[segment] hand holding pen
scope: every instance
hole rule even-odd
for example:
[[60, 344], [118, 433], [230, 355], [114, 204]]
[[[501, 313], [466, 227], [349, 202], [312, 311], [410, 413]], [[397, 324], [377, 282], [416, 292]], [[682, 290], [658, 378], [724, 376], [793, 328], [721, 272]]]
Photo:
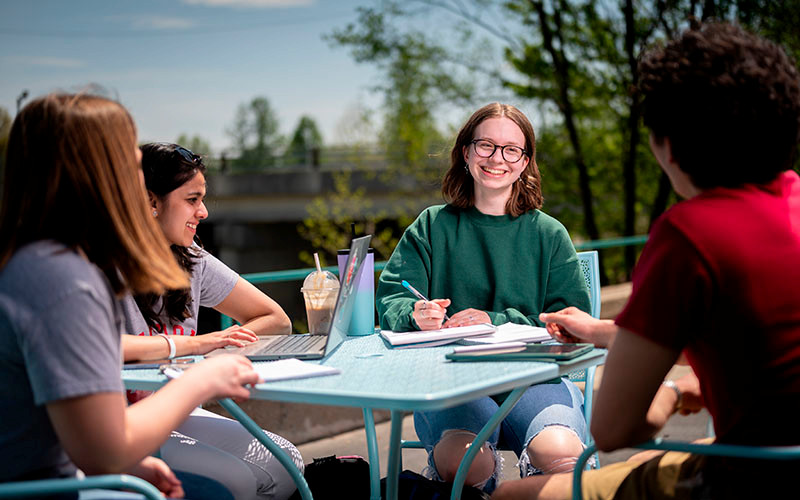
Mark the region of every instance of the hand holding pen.
[[446, 313], [446, 307], [450, 305], [450, 299], [439, 299], [429, 300], [406, 281], [404, 279], [401, 284], [419, 299], [415, 304], [412, 316], [420, 330], [433, 330], [442, 328], [442, 322], [450, 320]]
[[484, 311], [472, 308], [470, 308], [457, 312], [452, 318], [447, 315], [445, 310], [450, 304], [450, 299], [439, 299], [429, 300], [422, 294], [407, 282], [404, 279], [401, 284], [406, 288], [420, 300], [416, 302], [412, 316], [421, 330], [432, 330], [441, 328], [444, 320], [444, 328], [467, 326], [477, 324], [492, 324], [490, 316]]

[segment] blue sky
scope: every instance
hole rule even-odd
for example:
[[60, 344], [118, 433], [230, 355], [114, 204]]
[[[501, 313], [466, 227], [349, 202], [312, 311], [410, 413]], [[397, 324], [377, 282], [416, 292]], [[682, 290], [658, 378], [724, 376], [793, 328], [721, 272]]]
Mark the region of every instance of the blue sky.
[[378, 76], [374, 68], [355, 64], [345, 48], [331, 47], [321, 36], [357, 19], [356, 6], [375, 4], [371, 0], [1, 0], [0, 11], [0, 105], [15, 115], [17, 98], [25, 88], [32, 98], [54, 90], [76, 90], [90, 83], [98, 83], [118, 98], [132, 113], [139, 129], [140, 141], [174, 141], [180, 133], [197, 134], [209, 141], [215, 153], [231, 145], [226, 130], [232, 125], [237, 105], [263, 94], [278, 112], [282, 133], [290, 134], [302, 114], [311, 115], [320, 126], [326, 143], [339, 142], [342, 126], [360, 103], [376, 108], [381, 98], [368, 90]]

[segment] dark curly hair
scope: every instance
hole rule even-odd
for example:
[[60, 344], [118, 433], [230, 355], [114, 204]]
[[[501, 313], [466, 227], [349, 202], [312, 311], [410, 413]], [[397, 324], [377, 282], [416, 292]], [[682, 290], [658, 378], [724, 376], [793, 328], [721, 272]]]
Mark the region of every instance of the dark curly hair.
[[729, 24], [709, 23], [686, 31], [674, 41], [643, 54], [639, 62], [639, 88], [643, 96], [644, 122], [657, 139], [669, 138], [674, 159], [698, 188], [705, 189], [718, 186], [734, 187], [747, 183], [767, 183], [792, 166], [800, 136], [800, 82], [796, 65], [778, 45]]
[[[201, 157], [176, 144], [166, 143], [150, 143], [140, 146], [142, 157], [142, 169], [148, 194], [162, 200], [170, 193], [195, 177], [199, 173], [205, 174], [206, 169]], [[190, 316], [190, 307], [192, 300], [190, 287], [184, 289], [168, 290], [164, 295], [146, 294], [135, 295], [134, 299], [148, 326], [158, 330], [161, 323], [175, 322], [179, 323]], [[190, 276], [197, 257], [194, 249], [172, 244], [170, 247], [177, 262]], [[199, 237], [195, 236], [195, 243], [202, 247]], [[159, 299], [163, 299], [160, 307], [155, 309]]]

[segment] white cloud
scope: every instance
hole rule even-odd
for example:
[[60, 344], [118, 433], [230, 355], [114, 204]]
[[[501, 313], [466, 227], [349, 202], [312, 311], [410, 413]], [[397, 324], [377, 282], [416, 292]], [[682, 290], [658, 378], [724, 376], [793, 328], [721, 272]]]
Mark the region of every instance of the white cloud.
[[69, 58], [42, 56], [34, 56], [30, 57], [26, 56], [15, 56], [13, 57], [4, 57], [3, 59], [8, 62], [14, 64], [21, 65], [68, 69], [85, 67], [88, 64], [84, 60]]
[[291, 7], [303, 7], [313, 5], [316, 0], [183, 0], [184, 3], [195, 5], [203, 5], [213, 7], [255, 8], [268, 8]]

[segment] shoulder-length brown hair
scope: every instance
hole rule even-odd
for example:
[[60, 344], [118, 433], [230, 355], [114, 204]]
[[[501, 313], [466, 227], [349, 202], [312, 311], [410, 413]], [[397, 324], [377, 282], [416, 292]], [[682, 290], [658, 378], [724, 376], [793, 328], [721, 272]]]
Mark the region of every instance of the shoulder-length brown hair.
[[186, 275], [178, 266], [160, 229], [149, 213], [136, 155], [136, 130], [132, 118], [122, 106], [105, 98], [81, 94], [51, 94], [27, 104], [14, 120], [8, 142], [2, 205], [0, 209], [0, 268], [4, 267], [17, 249], [35, 240], [53, 239], [82, 252], [105, 273], [114, 291], [157, 292], [188, 286]]
[[447, 202], [459, 208], [468, 208], [474, 206], [474, 181], [465, 167], [464, 148], [470, 147], [476, 127], [486, 119], [505, 117], [517, 124], [525, 136], [525, 148], [529, 161], [518, 181], [513, 183], [511, 195], [506, 206], [506, 213], [516, 217], [530, 210], [541, 208], [543, 201], [541, 186], [541, 177], [535, 159], [535, 137], [533, 127], [525, 115], [514, 106], [495, 102], [480, 108], [470, 117], [458, 133], [450, 155], [450, 166], [443, 179], [442, 194]]

